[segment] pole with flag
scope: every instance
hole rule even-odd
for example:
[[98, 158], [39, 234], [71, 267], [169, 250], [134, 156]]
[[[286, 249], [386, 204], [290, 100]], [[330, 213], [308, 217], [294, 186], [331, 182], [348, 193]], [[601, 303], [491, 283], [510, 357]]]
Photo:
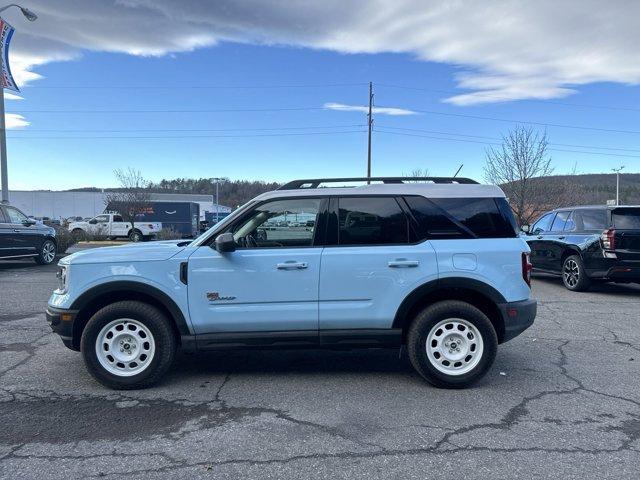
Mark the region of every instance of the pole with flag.
[[[15, 29], [7, 22], [0, 17], [0, 79], [1, 83], [0, 88], [0, 179], [2, 192], [1, 203], [9, 203], [8, 186], [7, 157], [6, 138], [6, 125], [4, 101], [4, 88], [19, 92], [19, 89], [11, 73], [8, 54], [11, 40]], [[4, 7], [0, 8], [0, 13], [13, 6], [20, 9], [27, 20], [32, 21], [36, 20], [37, 16], [29, 10], [18, 5], [12, 4]]]

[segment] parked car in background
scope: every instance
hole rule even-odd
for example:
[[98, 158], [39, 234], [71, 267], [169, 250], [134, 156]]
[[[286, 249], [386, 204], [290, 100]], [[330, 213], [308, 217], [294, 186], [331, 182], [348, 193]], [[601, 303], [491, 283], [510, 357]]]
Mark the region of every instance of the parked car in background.
[[133, 227], [130, 222], [125, 222], [120, 214], [101, 214], [88, 221], [72, 222], [68, 225], [68, 229], [76, 239], [81, 239], [86, 236], [108, 238], [113, 238], [128, 237], [131, 241], [136, 242], [153, 238], [162, 228], [161, 222], [134, 222]]
[[534, 270], [560, 275], [566, 288], [575, 291], [586, 291], [594, 281], [631, 282], [640, 282], [640, 206], [582, 206], [562, 208], [545, 213], [530, 227], [524, 225], [525, 238], [531, 249], [531, 260]]
[[37, 263], [45, 265], [53, 263], [57, 251], [56, 234], [55, 229], [29, 218], [17, 208], [7, 205], [0, 205], [0, 259], [33, 258]]
[[[260, 195], [192, 242], [160, 242], [77, 252], [60, 260], [60, 284], [49, 300], [46, 319], [68, 348], [81, 351], [88, 370], [98, 381], [111, 388], [128, 389], [153, 385], [168, 371], [178, 347], [186, 351], [237, 348], [337, 348], [406, 347], [413, 367], [428, 381], [440, 387], [463, 388], [480, 379], [492, 366], [499, 344], [516, 337], [534, 322], [537, 302], [529, 296], [529, 248], [520, 235], [502, 189], [463, 178], [410, 178], [433, 183], [405, 183], [399, 178], [356, 179], [383, 182], [354, 188], [316, 188], [321, 184], [338, 183], [342, 180], [299, 180]], [[314, 228], [294, 226], [287, 219], [293, 215], [314, 220]], [[262, 228], [276, 223], [276, 229]]]

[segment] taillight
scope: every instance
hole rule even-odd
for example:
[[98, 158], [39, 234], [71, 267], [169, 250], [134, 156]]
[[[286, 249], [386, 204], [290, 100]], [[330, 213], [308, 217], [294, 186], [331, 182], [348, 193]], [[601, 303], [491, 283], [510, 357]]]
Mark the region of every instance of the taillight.
[[530, 261], [530, 252], [523, 252], [521, 257], [522, 261], [522, 275], [524, 280], [530, 288], [531, 285], [531, 273], [533, 266]]
[[606, 229], [601, 235], [601, 240], [604, 250], [615, 250], [616, 246], [615, 245], [615, 229]]

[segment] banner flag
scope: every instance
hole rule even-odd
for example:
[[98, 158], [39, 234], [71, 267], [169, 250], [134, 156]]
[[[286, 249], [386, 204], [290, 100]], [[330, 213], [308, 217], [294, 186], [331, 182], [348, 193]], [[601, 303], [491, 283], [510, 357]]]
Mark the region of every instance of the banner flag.
[[20, 91], [16, 84], [10, 70], [9, 61], [9, 46], [15, 29], [8, 23], [4, 19], [0, 18], [0, 43], [2, 62], [2, 87], [18, 92]]

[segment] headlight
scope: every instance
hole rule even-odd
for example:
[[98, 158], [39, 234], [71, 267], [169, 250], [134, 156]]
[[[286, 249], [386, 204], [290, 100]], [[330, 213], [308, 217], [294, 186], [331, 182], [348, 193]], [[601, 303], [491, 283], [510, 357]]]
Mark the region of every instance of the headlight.
[[58, 280], [58, 286], [57, 293], [65, 293], [67, 289], [68, 267], [66, 266], [59, 266], [58, 270], [56, 275]]

